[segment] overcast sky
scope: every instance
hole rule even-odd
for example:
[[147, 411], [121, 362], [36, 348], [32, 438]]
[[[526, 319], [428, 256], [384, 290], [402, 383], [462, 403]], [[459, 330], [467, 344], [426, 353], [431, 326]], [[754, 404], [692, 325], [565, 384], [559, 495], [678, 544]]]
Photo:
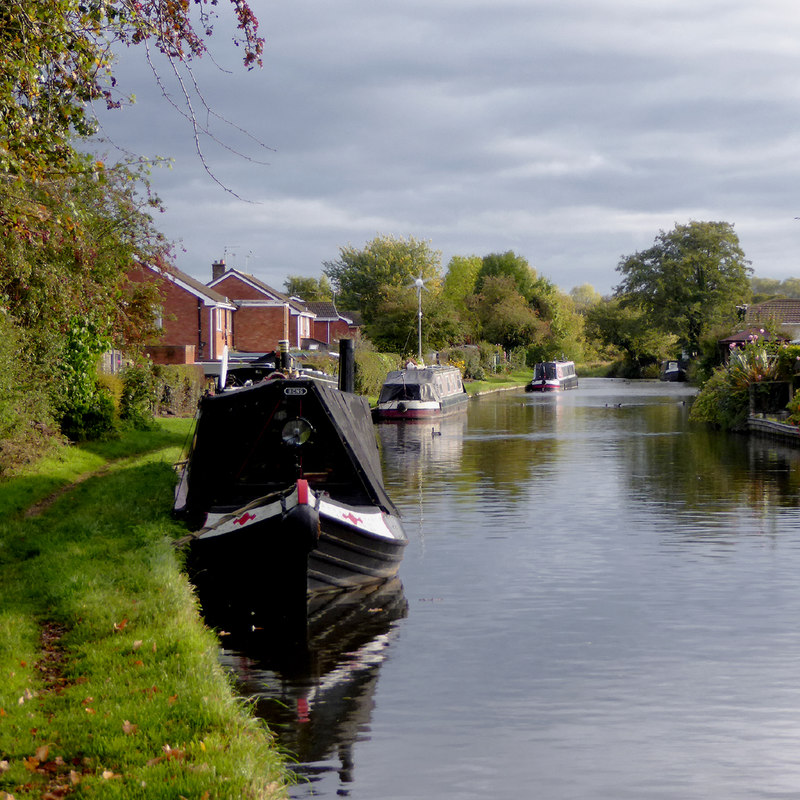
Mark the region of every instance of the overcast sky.
[[800, 17], [798, 0], [405, 0], [294, 0], [287, 2], [250, 1], [266, 38], [263, 69], [246, 72], [221, 23], [212, 42], [212, 55], [195, 64], [195, 73], [209, 107], [272, 148], [263, 150], [229, 126], [214, 125], [218, 139], [262, 165], [205, 141], [206, 160], [218, 179], [243, 200], [219, 187], [203, 170], [188, 123], [163, 100], [140, 52], [129, 51], [120, 66], [121, 87], [138, 95], [134, 107], [102, 116], [105, 134], [116, 144], [143, 155], [173, 158], [172, 168], [155, 170], [152, 183], [168, 208], [156, 224], [177, 243], [176, 266], [205, 282], [210, 280], [210, 262], [220, 258], [281, 290], [288, 275], [320, 276], [324, 261], [337, 259], [341, 245], [362, 246], [380, 233], [427, 240], [442, 254], [442, 271], [452, 257], [514, 251], [565, 291], [584, 282], [607, 294], [619, 282], [619, 258], [650, 246], [659, 232], [692, 220], [731, 222], [758, 277], [800, 276]]

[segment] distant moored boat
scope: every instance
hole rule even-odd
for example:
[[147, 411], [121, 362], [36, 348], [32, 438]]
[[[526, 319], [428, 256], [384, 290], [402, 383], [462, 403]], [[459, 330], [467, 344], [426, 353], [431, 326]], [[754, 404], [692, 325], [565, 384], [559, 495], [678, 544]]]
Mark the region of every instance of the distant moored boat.
[[578, 379], [573, 361], [549, 361], [537, 363], [534, 368], [533, 378], [525, 387], [527, 392], [538, 392], [555, 391], [578, 388]]
[[406, 369], [389, 372], [381, 390], [375, 414], [380, 419], [415, 419], [445, 416], [465, 409], [469, 398], [464, 388], [460, 371], [456, 366], [422, 366], [410, 365]]

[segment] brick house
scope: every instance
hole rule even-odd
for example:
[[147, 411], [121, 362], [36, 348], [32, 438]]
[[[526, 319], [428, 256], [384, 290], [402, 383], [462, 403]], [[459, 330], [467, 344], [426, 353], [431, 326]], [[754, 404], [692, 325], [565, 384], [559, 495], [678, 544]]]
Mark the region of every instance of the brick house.
[[224, 346], [234, 349], [233, 328], [233, 317], [236, 307], [228, 298], [175, 268], [163, 269], [148, 265], [140, 264], [129, 271], [129, 278], [138, 281], [155, 281], [163, 300], [159, 311], [161, 334], [158, 343], [146, 348], [153, 362], [162, 364], [193, 363], [197, 361], [221, 360]]
[[254, 276], [242, 272], [236, 269], [227, 269], [223, 260], [212, 264], [212, 281], [207, 285], [209, 289], [231, 298], [236, 307], [235, 329], [236, 337], [236, 349], [240, 352], [270, 352], [278, 349], [280, 340], [288, 340], [290, 348], [300, 348], [304, 339], [311, 338], [314, 315], [303, 303], [277, 291]]
[[312, 325], [312, 337], [320, 342], [330, 345], [344, 338], [352, 337], [353, 320], [337, 311], [334, 301], [310, 301], [304, 303], [306, 308], [315, 314]]

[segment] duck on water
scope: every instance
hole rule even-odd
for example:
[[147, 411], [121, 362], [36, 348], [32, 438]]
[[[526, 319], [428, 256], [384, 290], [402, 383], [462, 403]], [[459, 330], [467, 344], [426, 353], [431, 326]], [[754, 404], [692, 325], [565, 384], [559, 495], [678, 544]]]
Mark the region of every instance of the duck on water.
[[205, 397], [200, 403], [193, 440], [176, 491], [174, 510], [189, 526], [187, 565], [200, 595], [211, 593], [245, 610], [269, 606], [299, 609], [303, 617], [310, 596], [381, 582], [396, 576], [407, 540], [399, 514], [384, 488], [375, 432], [367, 399], [352, 392], [352, 341], [341, 344], [339, 388], [311, 377], [297, 377], [290, 372], [287, 345], [282, 369], [253, 385]]

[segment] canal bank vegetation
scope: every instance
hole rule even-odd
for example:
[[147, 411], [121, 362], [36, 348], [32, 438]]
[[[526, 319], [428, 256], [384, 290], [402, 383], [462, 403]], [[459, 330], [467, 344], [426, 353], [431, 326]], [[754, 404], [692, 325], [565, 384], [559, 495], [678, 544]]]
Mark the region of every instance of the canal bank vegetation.
[[800, 395], [794, 394], [794, 382], [800, 368], [800, 346], [754, 337], [742, 347], [730, 347], [727, 362], [714, 368], [695, 399], [690, 412], [690, 420], [709, 424], [721, 429], [734, 431], [747, 429], [748, 418], [755, 414], [796, 425], [800, 424]]
[[133, 431], [111, 442], [72, 448], [0, 484], [3, 513], [0, 537], [0, 797], [186, 798], [285, 798], [287, 771], [270, 735], [238, 699], [218, 660], [219, 640], [204, 625], [173, 541], [185, 532], [169, 516], [174, 482], [173, 463], [179, 456], [192, 420], [164, 420], [150, 431]]

